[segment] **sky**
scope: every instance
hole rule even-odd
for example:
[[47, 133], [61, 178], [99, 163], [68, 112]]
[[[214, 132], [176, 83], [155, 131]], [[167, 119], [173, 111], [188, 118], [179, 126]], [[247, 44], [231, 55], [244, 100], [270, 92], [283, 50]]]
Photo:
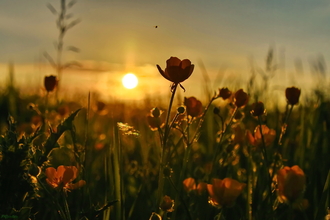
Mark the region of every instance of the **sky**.
[[[278, 67], [273, 83], [279, 85], [281, 89], [290, 86], [304, 87], [310, 83], [311, 63], [323, 58], [325, 66], [330, 56], [330, 2], [326, 0], [277, 0], [251, 0], [247, 1], [239, 0], [137, 0], [79, 0], [67, 13], [73, 13], [73, 19], [78, 18], [82, 21], [66, 33], [64, 40], [65, 46], [74, 46], [80, 49], [79, 53], [64, 51], [63, 61], [78, 61], [83, 65], [82, 69], [66, 69], [61, 83], [69, 92], [97, 90], [104, 97], [124, 97], [130, 99], [169, 92], [170, 83], [161, 77], [154, 65], [158, 64], [165, 69], [166, 60], [172, 56], [182, 59], [189, 58], [196, 68], [190, 79], [182, 83], [186, 90], [185, 96], [202, 96], [204, 86], [202, 66], [204, 66], [210, 79], [209, 90], [215, 90], [220, 87], [231, 86], [236, 83], [244, 86], [251, 75], [252, 66], [258, 71], [265, 68], [266, 56], [269, 48], [274, 48], [274, 57]], [[56, 73], [48, 64], [42, 53], [46, 52], [53, 56], [57, 55], [53, 45], [59, 35], [55, 23], [56, 18], [47, 7], [48, 2], [59, 9], [60, 0], [2, 0], [0, 4], [0, 80], [5, 81], [8, 77], [8, 62], [15, 63], [15, 80], [24, 92], [30, 86], [37, 90], [42, 86], [43, 76]], [[138, 88], [131, 90], [124, 89], [120, 82], [123, 75], [129, 72], [135, 73], [139, 79]], [[298, 69], [296, 63], [301, 63]]]

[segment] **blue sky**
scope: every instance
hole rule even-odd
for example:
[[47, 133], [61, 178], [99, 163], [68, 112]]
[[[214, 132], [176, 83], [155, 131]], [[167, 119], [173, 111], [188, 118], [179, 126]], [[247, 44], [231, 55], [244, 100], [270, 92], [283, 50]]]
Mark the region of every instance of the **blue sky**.
[[[65, 53], [64, 60], [77, 60], [97, 68], [101, 67], [113, 72], [127, 72], [148, 67], [148, 71], [142, 71], [136, 74], [147, 77], [154, 72], [149, 71], [151, 66], [158, 64], [165, 67], [165, 61], [171, 56], [190, 59], [197, 65], [193, 77], [195, 82], [201, 79], [198, 63], [202, 59], [211, 77], [216, 75], [219, 69], [224, 69], [229, 73], [247, 75], [250, 70], [249, 59], [253, 59], [256, 65], [263, 68], [265, 64], [266, 54], [270, 46], [275, 47], [275, 56], [278, 62], [285, 59], [285, 71], [289, 74], [294, 71], [294, 63], [295, 59], [301, 59], [305, 72], [309, 72], [309, 62], [322, 54], [326, 61], [330, 56], [330, 2], [325, 0], [307, 1], [303, 0], [275, 1], [266, 0], [236, 1], [222, 0], [224, 1], [172, 0], [142, 0], [138, 1], [126, 0], [78, 0], [77, 4], [71, 10], [76, 18], [80, 18], [82, 22], [67, 33], [65, 43], [79, 47], [82, 51], [77, 54], [69, 52]], [[53, 43], [57, 37], [57, 31], [55, 27], [55, 18], [45, 6], [48, 2], [58, 8], [60, 0], [34, 0], [30, 1], [16, 0], [5, 0], [0, 2], [0, 62], [5, 65], [8, 61], [12, 61], [18, 66], [22, 64], [35, 66], [38, 62], [45, 62], [41, 55], [45, 50], [54, 55]], [[5, 72], [6, 68], [0, 68], [1, 75]], [[155, 68], [154, 74], [158, 74]]]

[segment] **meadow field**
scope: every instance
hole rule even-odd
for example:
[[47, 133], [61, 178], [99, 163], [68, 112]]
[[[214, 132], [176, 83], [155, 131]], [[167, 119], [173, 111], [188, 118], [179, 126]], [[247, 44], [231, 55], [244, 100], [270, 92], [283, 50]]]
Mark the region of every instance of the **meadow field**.
[[324, 219], [328, 216], [330, 176], [329, 169], [330, 103], [324, 90], [317, 88], [302, 100], [300, 95], [304, 88], [288, 87], [281, 93], [288, 103], [283, 107], [267, 99], [267, 93], [253, 85], [253, 79], [244, 89], [219, 88], [207, 102], [201, 102], [199, 97], [183, 97], [183, 101], [175, 98], [176, 90], [184, 89], [180, 82], [188, 80], [194, 69], [190, 61], [171, 57], [167, 62], [166, 69], [158, 68], [166, 83], [170, 84], [167, 101], [146, 99], [139, 103], [114, 101], [105, 103], [92, 94], [83, 99], [77, 95], [79, 101], [56, 97], [57, 76], [44, 76], [44, 95], [25, 96], [24, 92], [10, 83], [1, 91], [0, 105], [1, 109], [1, 164], [0, 168], [1, 218], [36, 219], [231, 219]]
[[[203, 63], [173, 54], [161, 63], [155, 63], [150, 67], [152, 71], [141, 78], [140, 90], [134, 90], [135, 85], [126, 85], [127, 90], [114, 91], [119, 82], [111, 81], [103, 84], [109, 93], [103, 94], [85, 88], [78, 79], [64, 77], [72, 70], [78, 75], [88, 68], [82, 68], [77, 61], [68, 62], [64, 59], [67, 31], [81, 22], [67, 12], [76, 2], [61, 0], [61, 8], [46, 5], [56, 17], [58, 36], [53, 54], [45, 52], [43, 57], [49, 69], [42, 76], [42, 82], [32, 88], [29, 81], [24, 85], [16, 83], [21, 75], [15, 73], [15, 63], [8, 64], [9, 69], [0, 73], [4, 80], [0, 88], [0, 219], [47, 220], [202, 220], [330, 220], [330, 110], [329, 83], [324, 57], [311, 61], [311, 73], [306, 84], [294, 84], [299, 81], [293, 77], [288, 87], [284, 71], [275, 58], [275, 48], [271, 47], [265, 57], [265, 68], [254, 68], [246, 74], [232, 75], [226, 78], [221, 75], [213, 81]], [[188, 85], [198, 71], [201, 76], [192, 84]], [[135, 93], [140, 98], [128, 99], [126, 95]], [[74, 93], [69, 89], [70, 85], [81, 88]], [[89, 82], [96, 88], [99, 80]], [[70, 46], [71, 51], [78, 52], [78, 48]], [[159, 81], [153, 81], [156, 73]], [[160, 93], [160, 88], [168, 88]], [[239, 81], [244, 76], [247, 80]], [[152, 30], [159, 28], [157, 24]]]

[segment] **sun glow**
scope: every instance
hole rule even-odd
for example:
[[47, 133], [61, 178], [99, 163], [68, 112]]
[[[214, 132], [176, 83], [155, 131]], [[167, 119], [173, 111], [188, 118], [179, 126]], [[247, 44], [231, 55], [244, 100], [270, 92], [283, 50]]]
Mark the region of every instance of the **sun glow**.
[[136, 87], [138, 84], [138, 78], [132, 73], [127, 73], [122, 79], [122, 83], [124, 87], [128, 89], [132, 89]]

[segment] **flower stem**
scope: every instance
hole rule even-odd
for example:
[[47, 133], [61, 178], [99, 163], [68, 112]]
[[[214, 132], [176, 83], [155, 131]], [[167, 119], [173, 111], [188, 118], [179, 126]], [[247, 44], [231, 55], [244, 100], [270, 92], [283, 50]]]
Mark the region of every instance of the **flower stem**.
[[172, 106], [174, 99], [174, 98], [178, 84], [174, 84], [172, 87], [172, 94], [170, 100], [167, 114], [165, 124], [165, 129], [161, 146], [161, 151], [160, 166], [159, 171], [158, 188], [158, 192], [156, 206], [156, 210], [158, 210], [158, 206], [160, 205], [162, 198], [163, 195], [164, 179], [163, 169], [165, 165], [165, 161], [164, 160], [166, 157], [165, 153], [166, 151], [166, 146], [169, 134], [171, 128], [169, 124], [170, 119], [170, 115]]

